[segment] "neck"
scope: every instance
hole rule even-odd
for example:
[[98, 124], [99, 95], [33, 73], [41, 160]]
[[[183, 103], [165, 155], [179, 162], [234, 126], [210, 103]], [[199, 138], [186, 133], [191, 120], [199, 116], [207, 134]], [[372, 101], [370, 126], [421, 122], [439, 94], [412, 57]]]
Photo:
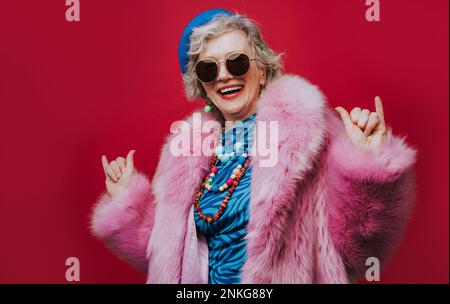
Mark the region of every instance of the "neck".
[[234, 115], [223, 115], [225, 119], [225, 128], [227, 129], [234, 126], [235, 124], [240, 122], [243, 121], [248, 118], [256, 112], [256, 103], [249, 112], [243, 113], [237, 113]]
[[250, 113], [246, 114], [248, 115], [242, 116], [230, 117], [226, 117], [225, 124], [225, 129], [228, 130], [228, 129], [233, 127], [238, 124], [250, 117], [254, 112]]

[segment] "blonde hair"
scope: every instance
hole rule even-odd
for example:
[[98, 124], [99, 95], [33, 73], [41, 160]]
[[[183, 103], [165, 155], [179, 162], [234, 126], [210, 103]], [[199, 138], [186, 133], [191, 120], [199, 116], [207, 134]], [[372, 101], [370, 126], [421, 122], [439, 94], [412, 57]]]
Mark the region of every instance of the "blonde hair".
[[[183, 76], [183, 80], [186, 94], [189, 100], [200, 98], [208, 101], [206, 94], [200, 82], [197, 78], [194, 68], [200, 54], [205, 48], [206, 44], [209, 39], [216, 38], [225, 33], [235, 30], [241, 31], [246, 34], [249, 44], [253, 50], [253, 54], [257, 59], [258, 64], [264, 69], [265, 75], [265, 82], [266, 84], [281, 76], [283, 66], [280, 54], [276, 54], [266, 43], [263, 39], [259, 29], [256, 23], [245, 17], [237, 15], [218, 14], [207, 24], [194, 29], [190, 37], [190, 47], [188, 53], [188, 62], [186, 72]], [[211, 106], [215, 107], [210, 101]]]

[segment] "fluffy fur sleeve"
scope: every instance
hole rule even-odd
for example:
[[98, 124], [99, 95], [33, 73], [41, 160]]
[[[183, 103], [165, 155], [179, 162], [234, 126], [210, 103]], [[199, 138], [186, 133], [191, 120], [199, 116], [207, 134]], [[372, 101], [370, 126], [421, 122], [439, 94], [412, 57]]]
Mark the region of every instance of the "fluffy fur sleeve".
[[408, 146], [402, 138], [394, 137], [389, 129], [387, 139], [383, 146], [374, 151], [355, 147], [349, 140], [339, 119], [329, 112], [330, 134], [330, 140], [327, 161], [327, 207], [329, 227], [335, 246], [342, 257], [350, 275], [362, 275], [368, 268], [365, 264], [367, 257], [376, 257], [383, 263], [389, 255], [399, 237], [410, 212], [414, 199], [414, 183], [413, 166], [416, 156], [415, 150]]
[[108, 193], [102, 194], [93, 210], [91, 224], [91, 229], [94, 234], [105, 242], [112, 250], [142, 271], [146, 272], [148, 267], [148, 262], [146, 256], [146, 250], [154, 220], [154, 201], [149, 182], [146, 176], [136, 171], [132, 178], [128, 187], [124, 190], [114, 199], [110, 197]]

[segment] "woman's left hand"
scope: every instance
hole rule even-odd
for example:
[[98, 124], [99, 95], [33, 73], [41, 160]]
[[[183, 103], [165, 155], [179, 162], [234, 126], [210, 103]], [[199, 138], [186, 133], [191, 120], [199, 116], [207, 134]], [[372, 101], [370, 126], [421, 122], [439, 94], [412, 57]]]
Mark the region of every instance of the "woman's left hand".
[[346, 133], [351, 142], [356, 146], [359, 147], [371, 149], [376, 149], [382, 145], [383, 145], [386, 139], [386, 127], [382, 103], [380, 97], [376, 96], [375, 99], [375, 106], [376, 112], [371, 112], [366, 109], [362, 110], [358, 107], [353, 108], [349, 114], [343, 107], [336, 107], [335, 109], [340, 115], [344, 125]]

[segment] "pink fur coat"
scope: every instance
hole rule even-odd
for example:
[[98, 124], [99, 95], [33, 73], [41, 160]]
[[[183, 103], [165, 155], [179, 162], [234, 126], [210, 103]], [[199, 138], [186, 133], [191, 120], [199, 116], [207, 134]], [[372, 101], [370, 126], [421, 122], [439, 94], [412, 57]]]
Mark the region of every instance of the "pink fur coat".
[[[372, 151], [357, 148], [348, 140], [339, 117], [327, 107], [325, 97], [317, 87], [297, 76], [286, 75], [268, 85], [258, 103], [256, 121], [278, 121], [278, 161], [274, 167], [259, 167], [259, 155], [252, 157], [251, 198], [247, 242], [247, 259], [242, 270], [242, 283], [348, 283], [353, 275], [363, 274], [366, 270], [365, 262], [368, 257], [377, 257], [381, 262], [385, 261], [397, 240], [406, 221], [414, 199], [414, 177], [412, 167], [415, 161], [415, 151], [389, 130], [386, 143], [378, 150]], [[140, 269], [148, 273], [147, 283], [208, 283], [208, 249], [204, 237], [196, 232], [193, 214], [194, 193], [209, 166], [209, 156], [173, 156], [169, 150], [171, 134], [164, 145], [152, 183], [143, 174], [136, 172], [127, 189], [112, 200], [106, 192], [99, 199], [92, 213], [92, 232], [105, 241], [113, 250]], [[202, 113], [202, 122], [214, 118], [210, 115]], [[187, 120], [192, 124], [192, 117]]]

